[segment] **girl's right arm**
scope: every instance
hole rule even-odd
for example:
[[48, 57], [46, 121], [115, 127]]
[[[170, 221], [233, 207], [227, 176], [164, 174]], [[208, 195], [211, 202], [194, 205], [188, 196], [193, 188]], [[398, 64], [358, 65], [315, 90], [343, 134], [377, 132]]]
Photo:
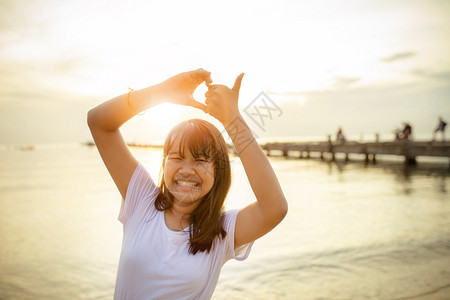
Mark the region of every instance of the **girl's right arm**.
[[164, 102], [186, 105], [205, 110], [204, 104], [198, 102], [193, 99], [193, 93], [198, 86], [205, 81], [208, 86], [211, 83], [210, 72], [200, 69], [199, 70], [182, 73], [170, 78], [162, 83], [129, 93], [121, 95], [99, 105], [88, 112], [87, 120], [93, 138], [103, 161], [123, 198], [125, 199], [128, 184], [138, 163], [128, 147], [121, 134], [120, 127], [126, 122], [138, 113]]

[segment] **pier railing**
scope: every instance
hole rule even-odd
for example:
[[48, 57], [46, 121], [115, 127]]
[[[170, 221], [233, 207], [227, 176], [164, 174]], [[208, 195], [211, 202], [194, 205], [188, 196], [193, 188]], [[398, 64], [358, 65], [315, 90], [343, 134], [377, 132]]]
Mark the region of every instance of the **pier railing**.
[[310, 157], [310, 153], [319, 153], [321, 158], [324, 158], [324, 154], [331, 156], [331, 160], [335, 160], [335, 154], [340, 153], [345, 154], [345, 159], [349, 160], [349, 154], [360, 154], [365, 155], [365, 159], [368, 163], [371, 160], [376, 162], [376, 155], [393, 155], [405, 157], [405, 162], [411, 164], [415, 164], [417, 156], [444, 157], [450, 158], [450, 142], [439, 142], [433, 141], [427, 142], [404, 140], [399, 141], [385, 142], [369, 142], [365, 143], [359, 142], [317, 142], [279, 142], [262, 144], [261, 146], [268, 156], [277, 155], [274, 151], [286, 157], [293, 157], [306, 158]]

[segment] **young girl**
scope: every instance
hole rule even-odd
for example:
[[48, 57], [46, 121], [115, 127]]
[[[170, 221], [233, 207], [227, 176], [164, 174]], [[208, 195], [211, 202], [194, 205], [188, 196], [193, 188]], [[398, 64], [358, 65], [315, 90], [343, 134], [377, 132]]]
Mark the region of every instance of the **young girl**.
[[[123, 199], [119, 217], [124, 226], [122, 247], [117, 276], [114, 299], [209, 299], [213, 293], [223, 264], [230, 259], [244, 260], [248, 256], [252, 243], [275, 227], [287, 214], [287, 203], [272, 167], [240, 114], [238, 107], [238, 97], [243, 74], [239, 75], [232, 89], [222, 85], [211, 85], [210, 72], [201, 69], [179, 74], [159, 84], [116, 97], [90, 110], [88, 114], [88, 124], [100, 154]], [[124, 141], [119, 129], [123, 124], [138, 113], [159, 104], [163, 101], [198, 108], [218, 119], [225, 127], [241, 160], [257, 201], [239, 210], [224, 212], [224, 201], [230, 186], [230, 165], [227, 147], [221, 133], [211, 124], [203, 120], [196, 119], [183, 122], [171, 130], [164, 145], [161, 181], [157, 187], [146, 170], [134, 157]], [[205, 104], [195, 101], [192, 94], [203, 81], [208, 87]]]

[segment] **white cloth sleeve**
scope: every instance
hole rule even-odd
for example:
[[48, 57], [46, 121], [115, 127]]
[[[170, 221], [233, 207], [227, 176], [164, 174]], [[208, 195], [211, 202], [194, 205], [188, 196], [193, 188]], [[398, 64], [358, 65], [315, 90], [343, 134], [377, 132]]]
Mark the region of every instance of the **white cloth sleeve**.
[[235, 228], [237, 216], [239, 212], [239, 208], [235, 210], [231, 210], [227, 212], [225, 217], [224, 228], [227, 233], [226, 237], [227, 243], [228, 248], [225, 257], [226, 260], [233, 259], [240, 261], [246, 260], [250, 253], [252, 245], [253, 245], [254, 241], [243, 245], [235, 249], [234, 248], [234, 242]]
[[122, 202], [118, 219], [121, 222], [125, 224], [126, 220], [132, 216], [137, 212], [141, 214], [146, 213], [154, 207], [154, 201], [159, 192], [159, 190], [148, 172], [140, 162], [136, 168], [129, 182], [125, 198]]

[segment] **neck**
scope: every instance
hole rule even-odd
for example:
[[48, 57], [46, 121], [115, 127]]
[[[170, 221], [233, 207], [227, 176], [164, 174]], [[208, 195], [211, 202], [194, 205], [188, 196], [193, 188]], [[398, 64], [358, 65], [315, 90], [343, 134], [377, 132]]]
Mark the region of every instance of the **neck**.
[[189, 214], [194, 210], [188, 210], [184, 207], [181, 209], [174, 204], [171, 208], [166, 210], [164, 213], [165, 221], [168, 228], [174, 231], [180, 231], [190, 226], [190, 223], [191, 225]]
[[196, 202], [189, 205], [184, 204], [186, 203], [181, 203], [174, 199], [173, 203], [170, 209], [165, 210], [165, 218], [167, 226], [172, 230], [178, 231], [187, 228], [191, 223], [190, 218], [190, 214], [193, 212], [200, 202]]
[[175, 203], [173, 203], [172, 207], [169, 209], [168, 210], [172, 215], [178, 219], [182, 219], [186, 217], [184, 216], [191, 214], [194, 210], [195, 207], [187, 207], [178, 205]]
[[172, 205], [170, 209], [172, 213], [176, 216], [182, 216], [187, 214], [191, 214], [197, 207], [200, 203], [202, 199], [199, 199], [195, 201], [184, 202], [177, 199], [172, 195]]

